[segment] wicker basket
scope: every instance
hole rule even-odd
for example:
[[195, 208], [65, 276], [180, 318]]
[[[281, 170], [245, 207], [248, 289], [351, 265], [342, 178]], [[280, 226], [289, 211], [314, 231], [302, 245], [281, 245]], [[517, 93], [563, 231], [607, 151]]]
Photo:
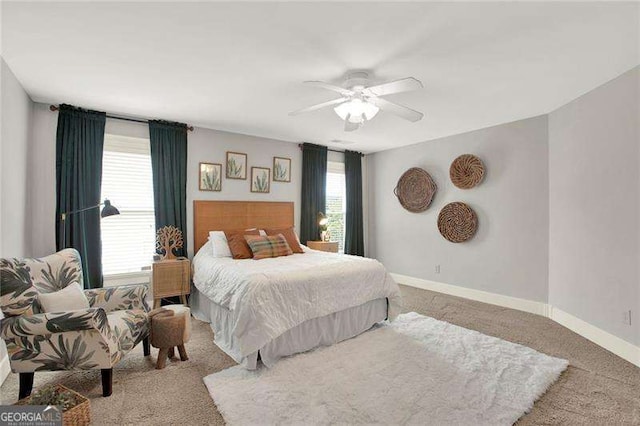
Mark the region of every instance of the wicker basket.
[[456, 158], [452, 163], [450, 167], [450, 179], [455, 186], [462, 189], [469, 189], [478, 185], [482, 181], [485, 171], [484, 163], [476, 156], [469, 154], [465, 154]]
[[431, 203], [437, 188], [435, 183], [428, 172], [420, 168], [415, 167], [407, 170], [400, 178], [395, 189], [393, 191], [402, 206], [410, 212], [417, 213], [425, 211]]
[[[76, 398], [77, 405], [63, 412], [63, 426], [85, 426], [91, 424], [90, 404], [90, 400], [82, 395], [60, 384], [56, 384], [55, 387], [60, 391], [70, 392]], [[16, 402], [14, 405], [29, 405], [30, 396], [29, 396]]]
[[452, 202], [443, 207], [438, 216], [438, 228], [442, 236], [449, 241], [455, 243], [460, 243], [468, 240], [472, 238], [476, 232], [478, 224], [477, 216], [474, 210], [466, 204], [461, 202]]

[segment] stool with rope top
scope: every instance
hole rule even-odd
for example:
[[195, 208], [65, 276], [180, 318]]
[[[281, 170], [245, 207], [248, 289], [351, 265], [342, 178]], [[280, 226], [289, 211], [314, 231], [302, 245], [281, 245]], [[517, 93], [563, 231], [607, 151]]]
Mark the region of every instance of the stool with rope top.
[[159, 350], [156, 366], [157, 369], [163, 369], [166, 365], [167, 358], [173, 358], [175, 355], [175, 348], [177, 347], [181, 361], [188, 360], [185, 344], [190, 339], [191, 331], [190, 308], [183, 305], [169, 305], [154, 310], [149, 313], [150, 323], [150, 335], [151, 345]]

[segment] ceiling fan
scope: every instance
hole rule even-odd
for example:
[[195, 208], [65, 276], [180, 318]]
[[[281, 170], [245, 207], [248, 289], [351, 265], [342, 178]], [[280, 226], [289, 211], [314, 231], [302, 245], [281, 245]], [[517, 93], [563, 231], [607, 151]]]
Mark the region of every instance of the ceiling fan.
[[374, 118], [380, 110], [394, 114], [413, 123], [423, 118], [423, 114], [407, 107], [389, 101], [383, 98], [387, 95], [415, 90], [423, 88], [422, 83], [413, 77], [409, 77], [381, 84], [370, 85], [369, 75], [365, 72], [355, 72], [348, 75], [343, 87], [319, 81], [306, 81], [305, 84], [330, 90], [339, 93], [342, 97], [288, 113], [292, 116], [317, 110], [333, 105], [335, 113], [345, 122], [344, 131], [355, 131], [366, 122]]

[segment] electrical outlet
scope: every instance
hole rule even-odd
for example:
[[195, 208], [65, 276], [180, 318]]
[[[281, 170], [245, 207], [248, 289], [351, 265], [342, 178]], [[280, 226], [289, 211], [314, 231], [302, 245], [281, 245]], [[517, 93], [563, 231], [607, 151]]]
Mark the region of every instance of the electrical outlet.
[[624, 312], [624, 324], [627, 325], [631, 326], [632, 324], [631, 314], [631, 310], [629, 310]]
[[440, 266], [439, 264], [435, 266], [435, 273], [439, 274], [440, 272]]

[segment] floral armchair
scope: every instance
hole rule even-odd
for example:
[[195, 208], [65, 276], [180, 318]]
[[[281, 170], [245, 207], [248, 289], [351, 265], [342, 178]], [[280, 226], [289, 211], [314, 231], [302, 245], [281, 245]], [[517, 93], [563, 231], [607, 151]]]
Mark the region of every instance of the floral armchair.
[[148, 336], [149, 332], [148, 315], [149, 307], [146, 301], [147, 285], [136, 285], [84, 290], [91, 308], [64, 312], [42, 313], [38, 301], [38, 294], [55, 292], [74, 282], [83, 284], [82, 270], [79, 253], [74, 249], [66, 249], [41, 259], [0, 259], [0, 307], [5, 317], [0, 323], [0, 336], [6, 343], [12, 371], [20, 373], [19, 399], [29, 395], [33, 385], [34, 372], [41, 371], [102, 369], [103, 396], [112, 395], [112, 367], [129, 351], [142, 341], [145, 357], [150, 353]]

